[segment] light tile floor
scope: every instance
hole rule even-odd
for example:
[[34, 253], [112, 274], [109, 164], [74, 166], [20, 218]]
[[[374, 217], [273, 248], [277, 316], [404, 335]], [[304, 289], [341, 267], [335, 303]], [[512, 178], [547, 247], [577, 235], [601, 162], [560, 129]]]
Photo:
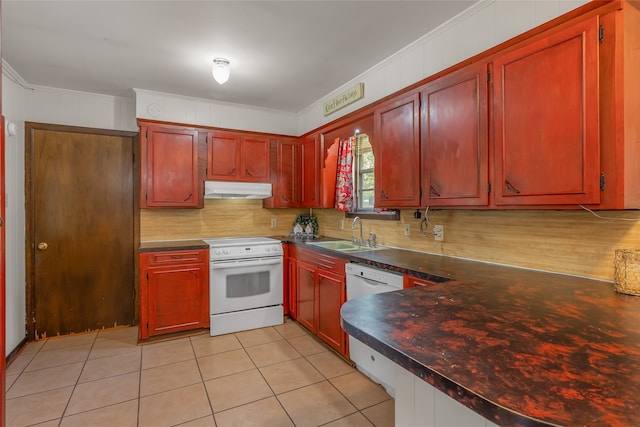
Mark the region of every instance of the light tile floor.
[[183, 426], [187, 427], [270, 426], [367, 426], [390, 427], [394, 425], [394, 401], [383, 389], [346, 363], [295, 322], [289, 320], [282, 325], [215, 337], [204, 334], [137, 346], [137, 328], [123, 328], [51, 339], [29, 343], [7, 368], [7, 427], [26, 426], [139, 427]]

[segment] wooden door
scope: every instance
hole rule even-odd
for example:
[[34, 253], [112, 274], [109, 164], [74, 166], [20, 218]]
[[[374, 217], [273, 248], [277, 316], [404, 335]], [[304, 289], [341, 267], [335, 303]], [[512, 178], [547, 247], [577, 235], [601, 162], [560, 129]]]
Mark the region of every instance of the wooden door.
[[218, 132], [210, 132], [208, 135], [208, 161], [207, 178], [211, 180], [235, 180], [239, 175], [239, 166], [240, 144], [241, 140], [239, 134]]
[[141, 126], [143, 160], [141, 164], [141, 179], [143, 191], [141, 195], [141, 207], [171, 207], [200, 208], [204, 207], [203, 192], [203, 186], [200, 171], [198, 130], [173, 126]]
[[27, 282], [27, 327], [30, 338], [41, 338], [125, 325], [134, 324], [135, 268], [134, 254], [136, 242], [134, 231], [134, 151], [135, 133], [26, 123], [27, 152], [27, 268], [29, 272]]
[[487, 63], [476, 63], [430, 83], [421, 90], [421, 134], [423, 206], [486, 206], [488, 202], [488, 142]]
[[296, 296], [297, 300], [297, 315], [296, 320], [312, 332], [316, 333], [315, 310], [315, 267], [303, 261], [297, 260], [296, 270], [297, 274], [296, 284], [297, 288]]
[[329, 271], [322, 270], [318, 270], [317, 301], [317, 335], [324, 341], [342, 354], [346, 354], [346, 334], [341, 326], [340, 315], [341, 304], [346, 300], [345, 281], [345, 277]]
[[252, 135], [245, 135], [242, 140], [240, 161], [241, 175], [243, 179], [249, 182], [266, 182], [270, 181], [270, 137]]
[[531, 205], [600, 203], [600, 170], [598, 75], [598, 17], [594, 17], [498, 57], [494, 61], [493, 96], [495, 131], [495, 205]]
[[392, 208], [420, 206], [420, 144], [419, 121], [419, 93], [413, 93], [388, 102], [376, 108], [374, 115], [374, 124], [375, 128], [372, 146], [375, 157], [375, 206]]

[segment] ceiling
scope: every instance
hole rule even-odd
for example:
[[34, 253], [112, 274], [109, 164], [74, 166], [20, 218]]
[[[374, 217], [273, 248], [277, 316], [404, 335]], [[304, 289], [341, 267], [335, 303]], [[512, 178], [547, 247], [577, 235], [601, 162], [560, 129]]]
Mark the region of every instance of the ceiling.
[[[263, 107], [292, 112], [298, 112], [422, 36], [468, 7], [476, 1], [449, 0], [395, 1], [157, 1], [150, 0], [138, 1], [56, 1], [2, 0], [2, 57], [28, 84], [119, 96], [133, 96], [133, 88]], [[213, 80], [211, 73], [212, 60], [217, 57], [227, 58], [231, 64], [231, 78], [221, 86]]]

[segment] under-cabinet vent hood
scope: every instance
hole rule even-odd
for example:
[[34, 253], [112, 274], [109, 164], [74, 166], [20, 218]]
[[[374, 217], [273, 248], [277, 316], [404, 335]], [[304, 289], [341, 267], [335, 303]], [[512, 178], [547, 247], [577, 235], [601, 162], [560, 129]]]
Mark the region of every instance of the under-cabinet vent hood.
[[205, 181], [205, 199], [264, 199], [272, 196], [272, 187], [271, 183], [230, 182], [228, 181]]

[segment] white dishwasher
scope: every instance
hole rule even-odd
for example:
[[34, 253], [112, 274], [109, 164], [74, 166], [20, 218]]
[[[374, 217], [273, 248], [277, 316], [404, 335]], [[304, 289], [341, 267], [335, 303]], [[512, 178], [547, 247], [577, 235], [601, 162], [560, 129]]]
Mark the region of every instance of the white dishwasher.
[[[347, 300], [367, 295], [399, 290], [403, 288], [403, 275], [355, 263], [348, 263], [345, 268], [346, 274]], [[387, 358], [355, 338], [349, 336], [349, 351], [351, 360], [356, 364], [357, 369], [374, 381], [382, 385], [391, 396], [395, 396], [396, 370], [396, 364]]]

